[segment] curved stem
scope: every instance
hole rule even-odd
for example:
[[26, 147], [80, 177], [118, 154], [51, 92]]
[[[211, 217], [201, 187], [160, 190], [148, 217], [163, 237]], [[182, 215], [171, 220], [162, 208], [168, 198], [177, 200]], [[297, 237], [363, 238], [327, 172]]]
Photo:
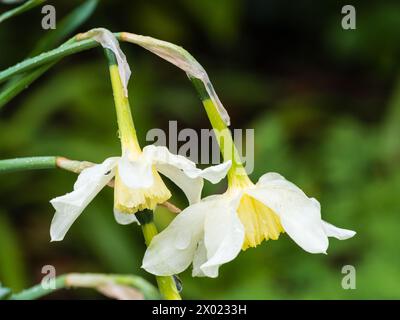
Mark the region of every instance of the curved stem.
[[53, 288], [47, 287], [46, 288], [40, 284], [34, 286], [17, 293], [11, 295], [10, 300], [32, 300], [37, 299], [49, 294], [58, 290], [66, 287], [65, 282], [66, 275], [58, 276], [55, 280], [55, 285]]
[[232, 160], [232, 165], [228, 173], [228, 182], [231, 183], [237, 182], [235, 180], [243, 178], [246, 179], [247, 175], [240, 158], [239, 153], [235, 145], [231, 132], [222, 118], [215, 104], [209, 95], [202, 81], [193, 77], [189, 77], [201, 100], [205, 109], [210, 122], [212, 126], [224, 160], [225, 161]]
[[141, 277], [130, 275], [124, 275], [112, 274], [110, 275], [104, 274], [82, 273], [84, 274], [72, 273], [69, 274], [58, 276], [55, 280], [54, 286], [45, 286], [39, 284], [15, 294], [11, 295], [10, 300], [32, 300], [37, 299], [64, 288], [92, 288], [96, 289], [105, 285], [111, 284], [127, 286], [133, 287], [141, 291], [146, 299], [153, 299], [155, 300], [160, 298], [156, 288], [150, 283]]

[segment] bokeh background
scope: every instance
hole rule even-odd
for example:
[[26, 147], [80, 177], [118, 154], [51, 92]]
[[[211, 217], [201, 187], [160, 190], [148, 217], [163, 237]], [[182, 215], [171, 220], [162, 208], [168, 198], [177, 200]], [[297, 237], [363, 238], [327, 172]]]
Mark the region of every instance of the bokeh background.
[[[356, 237], [343, 242], [333, 239], [327, 255], [312, 255], [303, 251], [286, 235], [241, 253], [237, 259], [221, 268], [218, 279], [191, 278], [189, 270], [181, 275], [184, 298], [227, 299], [400, 299], [399, 211], [400, 205], [400, 84], [399, 80], [400, 26], [400, 3], [396, 1], [351, 1], [357, 11], [357, 30], [341, 29], [341, 8], [346, 3], [338, 1], [226, 0], [193, 0], [159, 1], [101, 1], [96, 11], [77, 31], [85, 31], [94, 27], [105, 27], [113, 31], [129, 31], [164, 39], [184, 46], [201, 62], [208, 72], [221, 99], [230, 113], [233, 128], [255, 128], [255, 169], [251, 176], [255, 180], [266, 171], [277, 171], [303, 188], [307, 194], [320, 199], [324, 219], [336, 225], [356, 230]], [[139, 267], [145, 249], [139, 227], [116, 225], [112, 215], [113, 194], [111, 189], [102, 191], [73, 226], [63, 242], [49, 243], [49, 227], [54, 212], [48, 200], [70, 191], [76, 178], [73, 174], [57, 170], [2, 174], [0, 185], [0, 281], [16, 291], [40, 282], [42, 265], [54, 265], [59, 273], [78, 272], [133, 273], [155, 281]], [[42, 155], [58, 155], [97, 162], [119, 153], [114, 107], [106, 63], [101, 49], [97, 48], [64, 59], [30, 87], [0, 110], [0, 158]], [[121, 44], [133, 71], [129, 88], [137, 129], [144, 145], [146, 132], [152, 128], [168, 128], [168, 120], [177, 120], [179, 128], [208, 128], [209, 124], [203, 109], [184, 73], [135, 45]], [[48, 31], [42, 31], [40, 7], [1, 24], [0, 29], [0, 70], [21, 61]], [[341, 286], [343, 265], [353, 265], [356, 269], [356, 290], [343, 290]], [[95, 292], [87, 290], [64, 290], [46, 298], [101, 298]], [[59, 20], [82, 1], [48, 1], [56, 7]], [[159, 208], [156, 213], [158, 226], [163, 229], [174, 216]], [[174, 193], [172, 201], [183, 208], [186, 204], [183, 194], [169, 184]], [[203, 195], [224, 191], [225, 184], [214, 186], [206, 184]], [[10, 7], [1, 5], [0, 12]]]

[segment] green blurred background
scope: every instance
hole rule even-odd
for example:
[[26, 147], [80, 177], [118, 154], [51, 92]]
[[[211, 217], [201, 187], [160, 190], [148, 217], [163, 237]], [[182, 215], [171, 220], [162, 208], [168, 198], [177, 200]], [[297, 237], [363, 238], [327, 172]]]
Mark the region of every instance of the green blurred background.
[[[94, 27], [105, 27], [113, 31], [127, 31], [153, 36], [182, 45], [204, 65], [232, 119], [232, 128], [255, 128], [255, 169], [251, 176], [255, 182], [264, 172], [277, 171], [303, 188], [307, 194], [321, 200], [323, 218], [338, 226], [356, 230], [356, 237], [343, 242], [333, 239], [327, 255], [312, 255], [303, 251], [286, 235], [242, 253], [232, 262], [223, 266], [217, 279], [191, 278], [190, 269], [181, 275], [184, 298], [225, 299], [347, 299], [400, 298], [399, 210], [400, 206], [400, 84], [398, 75], [400, 46], [400, 3], [396, 1], [352, 1], [357, 11], [357, 29], [345, 31], [341, 27], [341, 8], [346, 3], [338, 1], [226, 0], [193, 0], [160, 1], [101, 1], [96, 11], [77, 31], [85, 31]], [[112, 215], [113, 190], [103, 190], [78, 219], [63, 242], [49, 243], [49, 228], [53, 213], [49, 200], [70, 191], [77, 176], [56, 170], [2, 174], [0, 188], [0, 281], [16, 291], [40, 281], [42, 265], [55, 265], [58, 273], [79, 272], [134, 273], [153, 281], [139, 266], [145, 249], [139, 226], [117, 226]], [[106, 63], [101, 50], [98, 48], [66, 58], [0, 111], [0, 158], [42, 155], [58, 155], [97, 162], [119, 153], [114, 107]], [[129, 86], [131, 103], [142, 144], [147, 131], [152, 128], [168, 128], [168, 120], [177, 120], [179, 128], [208, 128], [209, 124], [204, 111], [184, 73], [140, 48], [129, 44], [121, 44], [134, 73]], [[0, 25], [0, 70], [24, 59], [40, 39], [49, 32], [41, 29], [40, 6]], [[357, 273], [357, 290], [342, 290], [343, 265], [354, 265]], [[85, 290], [64, 290], [47, 298], [91, 298], [100, 296]], [[48, 1], [56, 7], [59, 20], [82, 1]], [[155, 215], [161, 229], [174, 216], [159, 208]], [[172, 201], [183, 208], [186, 204], [183, 194], [169, 184], [174, 193]], [[222, 183], [216, 186], [206, 185], [203, 195], [225, 191]]]

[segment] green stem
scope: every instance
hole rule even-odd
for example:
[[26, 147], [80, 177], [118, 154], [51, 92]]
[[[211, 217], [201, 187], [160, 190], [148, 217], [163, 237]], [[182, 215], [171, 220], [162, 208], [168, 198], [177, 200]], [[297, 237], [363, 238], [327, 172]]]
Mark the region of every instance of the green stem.
[[57, 157], [53, 156], [49, 156], [47, 157], [32, 157], [20, 158], [0, 160], [0, 173], [6, 173], [10, 172], [26, 170], [45, 169], [57, 168]]
[[[110, 49], [105, 49], [105, 54], [109, 63], [110, 74], [112, 85], [115, 105], [116, 109], [119, 132], [123, 151], [127, 149], [133, 152], [140, 152], [140, 147], [137, 138], [132, 117], [128, 98], [124, 92], [121, 79], [119, 74], [117, 62], [114, 54]], [[158, 232], [153, 220], [153, 215], [151, 211], [147, 210], [135, 214], [141, 224], [146, 245], [148, 246], [153, 238]], [[160, 292], [165, 299], [170, 300], [180, 300], [181, 298], [179, 294], [173, 277], [161, 277], [157, 276], [156, 279]]]
[[[136, 215], [141, 225], [146, 245], [149, 246], [152, 240], [158, 233], [157, 228], [154, 223], [153, 218], [153, 214], [150, 210], [146, 210], [138, 213]], [[181, 297], [178, 291], [174, 278], [171, 276], [156, 276], [157, 283], [161, 294], [167, 300], [181, 300]]]
[[105, 54], [107, 58], [109, 65], [109, 69], [112, 86], [115, 105], [117, 115], [117, 119], [119, 131], [122, 147], [122, 151], [129, 150], [134, 153], [140, 152], [140, 147], [138, 142], [128, 97], [125, 94], [120, 76], [117, 62], [114, 53], [108, 49], [104, 49]]
[[15, 8], [5, 12], [4, 13], [0, 15], [0, 23], [8, 19], [18, 15], [39, 5], [46, 1], [47, 0], [30, 0]]
[[80, 174], [79, 173], [85, 169], [94, 165], [95, 163], [84, 161], [72, 160], [64, 157], [54, 156], [49, 156], [45, 157], [29, 157], [9, 159], [0, 160], [0, 173], [6, 173], [18, 171], [34, 170], [39, 169], [53, 169], [57, 168], [76, 173]]
[[133, 287], [141, 291], [146, 299], [159, 299], [160, 297], [155, 287], [147, 281], [140, 277], [131, 275], [119, 275], [93, 274], [89, 273], [85, 274], [76, 274], [73, 273], [59, 276], [55, 280], [55, 286], [52, 288], [45, 287], [39, 284], [15, 294], [11, 295], [10, 300], [32, 300], [37, 299], [64, 288], [69, 288], [73, 287], [78, 288], [96, 288], [112, 283], [118, 285], [123, 285]]
[[213, 102], [201, 80], [193, 77], [189, 77], [201, 100], [205, 109], [210, 122], [214, 130], [224, 161], [232, 160], [232, 165], [228, 173], [228, 181], [231, 182], [241, 176], [245, 177], [247, 175], [240, 158], [239, 153], [235, 145], [231, 132], [222, 118], [219, 113], [217, 107]]
[[25, 60], [0, 72], [0, 83], [15, 75], [43, 65], [72, 54], [86, 50], [94, 47], [98, 45], [97, 41], [90, 39], [82, 40], [78, 40], [76, 36], [55, 49], [43, 53], [39, 55]]
[[63, 275], [58, 277], [55, 280], [55, 287], [53, 288], [46, 288], [40, 284], [34, 286], [30, 288], [24, 290], [18, 293], [11, 295], [10, 300], [32, 300], [37, 299], [49, 294], [58, 290], [66, 287], [65, 280], [66, 277], [67, 276]]

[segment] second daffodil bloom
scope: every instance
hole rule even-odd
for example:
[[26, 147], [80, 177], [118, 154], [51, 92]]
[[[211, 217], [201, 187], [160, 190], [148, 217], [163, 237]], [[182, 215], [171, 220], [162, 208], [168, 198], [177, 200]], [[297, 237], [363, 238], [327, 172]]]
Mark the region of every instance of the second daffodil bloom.
[[142, 151], [137, 139], [129, 104], [126, 85], [129, 79], [130, 71], [126, 59], [113, 35], [105, 29], [95, 29], [89, 34], [104, 46], [110, 62], [109, 67], [115, 102], [122, 149], [122, 156], [108, 158], [102, 163], [83, 170], [78, 177], [73, 191], [50, 201], [56, 211], [51, 224], [50, 232], [52, 241], [61, 241], [73, 223], [98, 193], [114, 178], [114, 214], [118, 223], [124, 224], [138, 222], [134, 213], [147, 209], [154, 210], [157, 204], [167, 201], [172, 195], [165, 185], [159, 174], [160, 173], [167, 177], [183, 190], [190, 204], [200, 201], [203, 184], [203, 178], [215, 184], [225, 176], [231, 165], [229, 161], [225, 163], [202, 170], [196, 167], [193, 162], [182, 156], [170, 153], [166, 147], [159, 147], [151, 145], [144, 147]]
[[277, 173], [267, 173], [254, 185], [247, 176], [238, 177], [235, 183], [229, 185], [228, 191], [221, 195], [216, 195], [205, 198], [200, 202], [190, 206], [181, 212], [171, 223], [168, 227], [153, 239], [144, 257], [143, 267], [146, 271], [158, 275], [169, 275], [181, 273], [193, 262], [193, 276], [199, 276], [218, 277], [219, 266], [232, 260], [242, 251], [250, 247], [255, 247], [265, 240], [277, 240], [281, 233], [285, 232], [304, 250], [311, 253], [326, 253], [328, 246], [328, 237], [334, 237], [341, 240], [347, 239], [355, 235], [354, 231], [338, 228], [322, 220], [319, 202], [313, 198], [309, 198], [302, 190]]
[[177, 216], [166, 229], [153, 238], [145, 254], [142, 267], [147, 271], [156, 275], [173, 275], [181, 272], [193, 264], [193, 276], [217, 277], [221, 265], [234, 259], [241, 251], [251, 247], [255, 247], [265, 240], [277, 240], [284, 231], [304, 250], [311, 253], [326, 253], [329, 244], [328, 237], [333, 237], [342, 240], [355, 236], [355, 231], [338, 228], [322, 220], [320, 204], [315, 198], [310, 198], [299, 188], [277, 173], [268, 173], [262, 176], [257, 183], [253, 184], [247, 175], [239, 157], [226, 121], [229, 117], [224, 114], [210, 95], [203, 80], [194, 77], [190, 77], [201, 99], [213, 128], [225, 161], [232, 160], [232, 165], [228, 173], [228, 189], [224, 194], [207, 197], [200, 202], [188, 207]]

